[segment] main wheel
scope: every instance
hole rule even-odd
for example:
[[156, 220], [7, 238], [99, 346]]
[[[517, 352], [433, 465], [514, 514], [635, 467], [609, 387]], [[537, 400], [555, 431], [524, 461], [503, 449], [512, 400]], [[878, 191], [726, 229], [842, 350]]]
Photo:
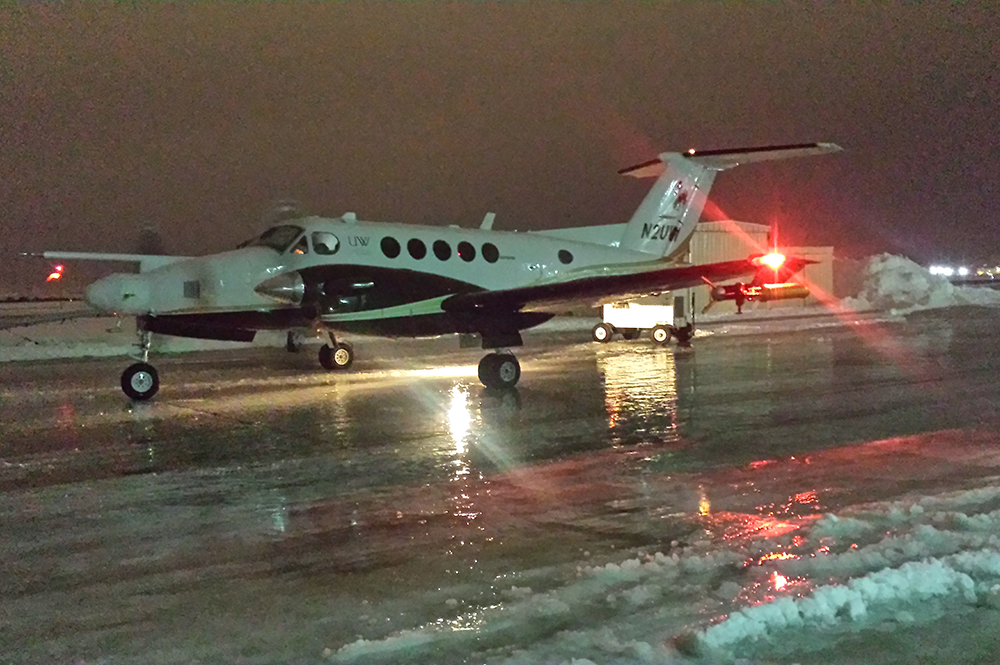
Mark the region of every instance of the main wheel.
[[689, 323], [682, 327], [672, 329], [673, 336], [676, 338], [680, 347], [690, 347], [694, 332], [693, 325]]
[[511, 388], [518, 382], [520, 375], [520, 368], [516, 357], [508, 353], [493, 353], [484, 357], [479, 363], [478, 374], [481, 381], [487, 388]]
[[611, 341], [615, 329], [610, 325], [606, 323], [601, 323], [594, 326], [592, 330], [592, 336], [595, 342], [606, 343]]
[[328, 345], [321, 347], [319, 353], [319, 360], [321, 365], [328, 370], [343, 370], [348, 368], [352, 365], [354, 358], [353, 347], [347, 343], [338, 343], [335, 349]]
[[659, 344], [666, 344], [669, 342], [671, 335], [670, 329], [668, 327], [661, 324], [656, 326], [652, 329], [650, 334], [653, 341]]
[[132, 399], [141, 401], [148, 400], [158, 392], [159, 383], [157, 370], [150, 364], [139, 362], [131, 365], [121, 374], [121, 386], [124, 393]]

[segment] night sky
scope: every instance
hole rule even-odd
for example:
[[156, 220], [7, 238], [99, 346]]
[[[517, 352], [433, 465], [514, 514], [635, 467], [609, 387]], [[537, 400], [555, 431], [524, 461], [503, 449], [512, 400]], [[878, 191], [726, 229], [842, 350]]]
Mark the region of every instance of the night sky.
[[525, 230], [626, 221], [649, 185], [615, 173], [666, 151], [834, 140], [846, 150], [836, 155], [742, 167], [719, 176], [706, 217], [778, 224], [783, 244], [834, 245], [838, 255], [855, 258], [885, 250], [926, 262], [996, 260], [1000, 197], [1000, 2], [925, 2], [901, 3], [574, 2], [70, 3], [5, 4], [0, 10], [0, 292], [16, 292], [44, 280], [48, 264], [12, 258], [17, 252], [42, 250], [135, 251], [143, 227], [157, 229], [170, 253], [201, 254], [228, 249], [262, 229], [267, 210], [279, 199], [296, 199], [306, 212], [331, 216], [354, 210], [361, 219], [477, 226], [487, 210], [497, 212], [496, 228]]

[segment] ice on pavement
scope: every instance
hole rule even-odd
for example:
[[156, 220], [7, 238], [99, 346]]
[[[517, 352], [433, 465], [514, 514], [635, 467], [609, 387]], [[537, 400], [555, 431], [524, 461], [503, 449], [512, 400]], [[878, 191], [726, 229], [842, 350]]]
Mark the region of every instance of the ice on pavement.
[[[554, 587], [537, 593], [498, 578], [496, 604], [415, 630], [403, 631], [380, 640], [359, 640], [330, 653], [329, 661], [339, 663], [421, 662], [441, 658], [448, 661], [477, 652], [489, 663], [662, 663], [743, 662], [748, 658], [801, 657], [815, 652], [823, 663], [838, 663], [838, 645], [843, 641], [859, 642], [868, 662], [892, 662], [892, 654], [881, 654], [886, 632], [929, 631], [928, 626], [944, 617], [989, 613], [994, 625], [1000, 624], [1000, 485], [909, 500], [870, 504], [813, 519], [801, 519], [785, 533], [731, 540], [694, 542], [662, 552], [631, 551], [614, 561], [579, 566]], [[457, 600], [449, 607], [484, 606], [479, 598]], [[974, 650], [974, 642], [992, 637], [969, 631], [968, 646]]]
[[[631, 662], [679, 664], [781, 659], [827, 663], [899, 663], [898, 645], [913, 641], [951, 649], [926, 660], [942, 662], [977, 662], [967, 653], [982, 653], [1000, 632], [1000, 480], [987, 477], [982, 486], [887, 501], [863, 503], [823, 514], [778, 515], [727, 513], [710, 508], [691, 516], [705, 526], [686, 540], [594, 558], [583, 552], [566, 566], [521, 570], [497, 577], [490, 586], [464, 584], [390, 602], [423, 604], [435, 619], [416, 628], [375, 630], [352, 642], [329, 644], [325, 660], [336, 663], [447, 662], [600, 664]], [[879, 307], [900, 311], [970, 304], [999, 305], [1000, 294], [986, 289], [951, 286], [904, 258], [885, 255], [870, 260], [862, 293], [843, 304], [860, 309]], [[0, 359], [120, 354], [133, 344], [132, 330], [110, 331], [114, 320], [96, 318], [1, 332]], [[375, 606], [365, 608], [374, 625], [394, 625]], [[736, 536], [715, 524], [745, 525]], [[975, 454], [994, 455], [995, 445], [980, 445]], [[358, 615], [357, 605], [344, 605], [335, 611]], [[889, 455], [874, 467], [882, 469], [898, 459]], [[925, 445], [934, 449], [944, 444], [936, 438]], [[199, 341], [175, 340], [196, 348]]]

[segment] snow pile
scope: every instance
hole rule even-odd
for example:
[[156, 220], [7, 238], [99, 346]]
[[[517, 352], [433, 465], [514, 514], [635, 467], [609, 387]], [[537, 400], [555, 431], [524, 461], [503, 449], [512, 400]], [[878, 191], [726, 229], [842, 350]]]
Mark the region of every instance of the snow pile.
[[841, 302], [845, 307], [856, 310], [876, 309], [881, 310], [910, 311], [966, 305], [1000, 306], [1000, 292], [983, 287], [954, 286], [945, 276], [931, 274], [927, 269], [904, 257], [887, 254], [880, 254], [870, 258], [864, 270], [864, 285], [856, 298], [846, 298]]
[[[771, 601], [748, 606], [731, 613], [727, 618], [688, 639], [689, 651], [725, 659], [753, 654], [797, 653], [824, 648], [842, 636], [854, 636], [860, 631], [883, 631], [900, 626], [928, 624], [948, 614], [986, 607], [997, 608], [1000, 580], [1000, 510], [987, 510], [1000, 504], [1000, 488], [993, 487], [928, 498], [912, 503], [895, 502], [872, 507], [843, 519], [830, 514], [815, 522], [809, 530], [808, 544], [794, 557], [761, 566], [770, 579], [782, 579]], [[811, 588], [812, 580], [828, 582]], [[987, 511], [969, 515], [961, 510]]]
[[377, 639], [360, 639], [328, 654], [329, 663], [431, 662], [539, 663], [716, 663], [775, 658], [808, 659], [808, 653], [838, 653], [844, 640], [874, 656], [884, 647], [887, 631], [935, 631], [936, 622], [971, 612], [1000, 614], [1000, 487], [989, 487], [911, 500], [870, 504], [842, 514], [802, 520], [797, 530], [781, 535], [673, 544], [668, 553], [632, 551], [621, 558], [538, 575], [534, 583], [550, 587], [543, 591], [497, 583], [484, 594], [481, 588], [449, 603], [450, 617]]

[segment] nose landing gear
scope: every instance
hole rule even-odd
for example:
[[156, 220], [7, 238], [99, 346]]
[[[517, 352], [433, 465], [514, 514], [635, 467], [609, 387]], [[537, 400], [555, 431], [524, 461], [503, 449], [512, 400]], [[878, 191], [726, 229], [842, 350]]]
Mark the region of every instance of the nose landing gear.
[[133, 400], [142, 401], [148, 400], [155, 395], [159, 387], [158, 371], [151, 365], [142, 362], [130, 365], [123, 373], [121, 377], [121, 386], [124, 393]]
[[121, 376], [121, 386], [124, 393], [133, 400], [144, 401], [153, 397], [158, 391], [159, 386], [158, 371], [148, 362], [148, 358], [152, 335], [149, 331], [138, 329], [139, 340], [138, 345], [141, 361], [128, 366]]

